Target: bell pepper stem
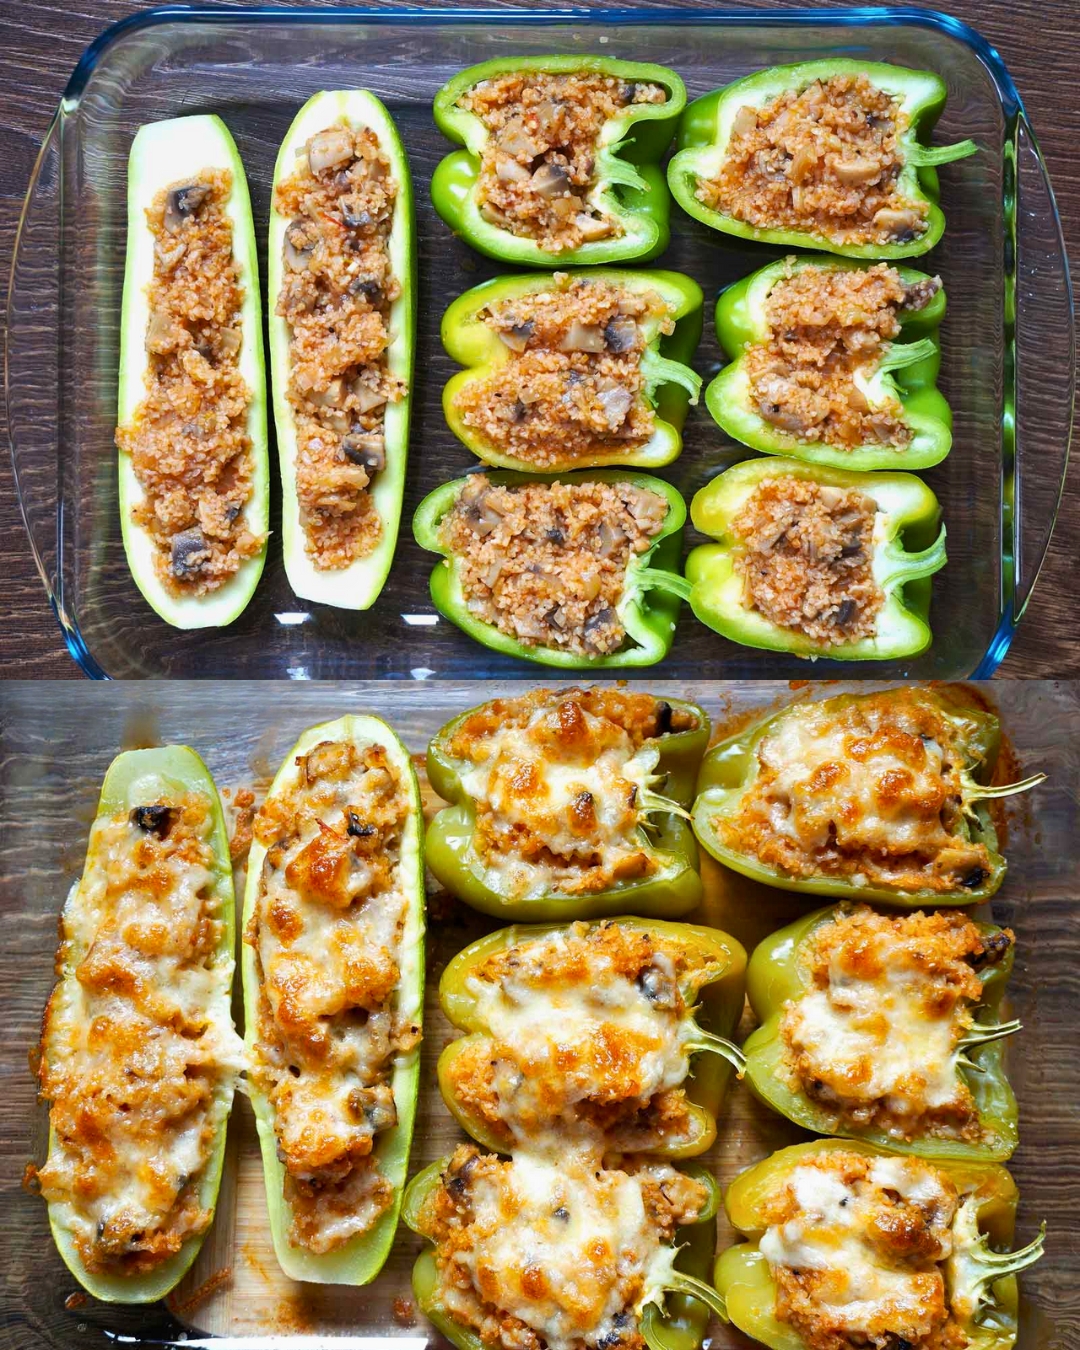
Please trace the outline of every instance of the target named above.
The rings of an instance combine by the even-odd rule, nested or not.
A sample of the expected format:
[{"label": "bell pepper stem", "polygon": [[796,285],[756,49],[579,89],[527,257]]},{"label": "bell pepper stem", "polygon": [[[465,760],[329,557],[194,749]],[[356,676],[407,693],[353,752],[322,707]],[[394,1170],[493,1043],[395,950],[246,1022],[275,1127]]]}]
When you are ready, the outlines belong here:
[{"label": "bell pepper stem", "polygon": [[975,782],[966,771],[961,773],[962,803],[965,814],[972,819],[977,819],[972,808],[973,803],[980,800],[1007,798],[1028,791],[1046,780],[1047,774],[1040,772],[1014,783],[999,785],[985,785]]},{"label": "bell pepper stem", "polygon": [[694,587],[685,577],[662,569],[651,569],[646,567],[634,572],[633,579],[641,589],[657,589],[671,593],[688,601]]},{"label": "bell pepper stem", "polygon": [[665,1280],[664,1293],[682,1293],[698,1299],[705,1304],[726,1324],[729,1320],[725,1300],[711,1285],[683,1271],[673,1270]]},{"label": "bell pepper stem", "polygon": [[1022,1025],[1017,1018],[1007,1022],[996,1024],[975,1024],[959,1043],[961,1049],[992,1043],[1015,1034],[1022,1029]]},{"label": "bell pepper stem", "polygon": [[640,368],[645,387],[646,397],[652,400],[658,386],[665,383],[675,383],[685,388],[690,396],[690,403],[697,404],[703,379],[687,365],[662,356],[651,345],[642,356]]},{"label": "bell pepper stem", "polygon": [[963,1309],[970,1320],[977,1324],[995,1301],[989,1287],[999,1280],[1031,1266],[1043,1255],[1046,1227],[1045,1221],[1035,1238],[1023,1248],[1013,1252],[997,1252],[990,1248],[988,1234],[979,1231],[976,1206],[969,1198],[960,1208],[953,1223],[953,1252],[949,1259],[947,1276],[954,1308]]},{"label": "bell pepper stem", "polygon": [[616,185],[622,186],[643,192],[650,192],[650,185],[633,164],[619,157],[621,152],[633,143],[633,137],[628,137],[603,149],[598,156],[598,178],[604,187]]},{"label": "bell pepper stem", "polygon": [[933,338],[927,337],[911,343],[891,343],[876,367],[878,372],[885,372],[899,370],[915,364],[933,355],[937,348]]},{"label": "bell pepper stem", "polygon": [[943,525],[937,538],[927,549],[913,553],[906,552],[898,542],[892,541],[885,547],[884,556],[890,565],[878,579],[880,585],[886,590],[919,578],[934,575],[946,562],[946,531]]},{"label": "bell pepper stem", "polygon": [[746,1066],[746,1057],[740,1047],[727,1039],[705,1030],[695,1023],[690,1037],[684,1045],[689,1052],[708,1052],[717,1053],[735,1068],[738,1078],[742,1079]]},{"label": "bell pepper stem", "polygon": [[927,167],[944,165],[970,156],[978,152],[979,148],[975,141],[968,139],[951,145],[930,147],[917,143],[909,149],[907,156],[909,162],[918,167]]},{"label": "bell pepper stem", "polygon": [[638,795],[638,800],[640,804],[640,815],[645,816],[655,813],[674,814],[680,816],[689,821],[692,817],[690,813],[676,802],[661,795],[644,788]]}]

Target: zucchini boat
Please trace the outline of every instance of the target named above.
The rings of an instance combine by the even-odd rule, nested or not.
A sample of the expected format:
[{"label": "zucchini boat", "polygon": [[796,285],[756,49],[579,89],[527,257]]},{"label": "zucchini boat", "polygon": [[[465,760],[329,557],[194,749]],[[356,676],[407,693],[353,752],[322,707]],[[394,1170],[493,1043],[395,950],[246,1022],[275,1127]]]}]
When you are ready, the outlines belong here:
[{"label": "zucchini boat", "polygon": [[392,119],[380,100],[366,90],[318,92],[299,111],[281,146],[275,168],[268,242],[268,307],[275,418],[283,491],[282,533],[285,568],[292,590],[302,599],[347,609],[368,609],[378,597],[392,564],[402,506],[408,441],[415,326],[415,250],[412,188],[407,157]]},{"label": "zucchini boat", "polygon": [[279,1264],[290,1278],[321,1283],[366,1284],[378,1274],[390,1250],[397,1224],[416,1108],[423,995],[424,902],[421,803],[409,752],[380,718],[348,715],[305,731],[286,758],[257,817],[247,872],[242,963],[249,1086],[262,1152],[271,1233]]},{"label": "zucchini boat", "polygon": [[[261,302],[253,221],[244,170],[234,141],[220,117],[203,115],[146,124],[136,135],[129,157],[127,250],[121,322],[118,402],[119,498],[123,542],[132,576],[147,602],[169,624],[184,629],[223,626],[237,619],[251,598],[264,567],[269,512],[266,401]],[[208,471],[195,480],[196,465]]]},{"label": "zucchini boat", "polygon": [[105,778],[81,878],[71,890],[62,915],[57,981],[44,1015],[39,1076],[42,1096],[51,1102],[48,1160],[37,1173],[54,1238],[66,1266],[89,1293],[105,1302],[147,1303],[164,1297],[192,1265],[213,1217],[222,1168],[228,1115],[242,1059],[231,1017],[235,911],[229,848],[220,800],[209,773],[196,753],[182,746],[124,752],[114,760]]}]

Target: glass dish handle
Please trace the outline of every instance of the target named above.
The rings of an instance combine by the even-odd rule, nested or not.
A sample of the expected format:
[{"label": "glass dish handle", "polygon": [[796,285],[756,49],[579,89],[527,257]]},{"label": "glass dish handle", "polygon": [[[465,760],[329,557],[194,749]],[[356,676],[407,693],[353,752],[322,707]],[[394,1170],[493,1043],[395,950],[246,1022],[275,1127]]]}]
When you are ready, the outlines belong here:
[{"label": "glass dish handle", "polygon": [[1005,339],[1003,594],[1004,611],[1015,624],[1023,614],[1046,555],[1063,490],[1073,422],[1075,386],[1075,332],[1070,275],[1059,215],[1046,167],[1030,123],[1022,109],[1017,111],[1005,149],[1006,238],[1004,335]]}]

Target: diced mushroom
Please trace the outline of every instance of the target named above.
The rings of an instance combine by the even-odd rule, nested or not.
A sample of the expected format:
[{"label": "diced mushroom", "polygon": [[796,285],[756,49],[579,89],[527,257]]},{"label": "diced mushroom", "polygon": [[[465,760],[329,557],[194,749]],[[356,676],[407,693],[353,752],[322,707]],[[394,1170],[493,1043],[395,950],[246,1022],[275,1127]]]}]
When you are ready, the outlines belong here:
[{"label": "diced mushroom", "polygon": [[491,224],[504,227],[508,226],[510,222],[507,216],[496,207],[488,202],[482,202],[479,208],[480,215],[486,221]]},{"label": "diced mushroom", "polygon": [[210,189],[209,185],[194,183],[171,189],[167,195],[163,221],[164,227],[170,234],[178,233],[185,219],[193,215],[209,196]]},{"label": "diced mushroom", "polygon": [[513,182],[523,183],[529,181],[531,177],[530,170],[509,155],[503,154],[498,157],[496,165],[496,175],[499,181],[506,183]]},{"label": "diced mushroom", "polygon": [[747,105],[743,105],[737,111],[732,122],[731,133],[732,137],[744,136],[756,129],[758,122],[758,114],[756,109]]},{"label": "diced mushroom", "polygon": [[556,196],[548,199],[551,211],[556,218],[564,223],[576,218],[577,214],[582,210],[583,202],[581,198],[573,194],[565,194],[560,196]]},{"label": "diced mushroom", "polygon": [[170,558],[172,575],[181,581],[197,576],[211,556],[211,550],[201,530],[196,527],[184,531],[172,537]]},{"label": "diced mushroom", "polygon": [[548,136],[551,144],[551,134],[559,120],[565,104],[557,100],[544,99],[531,110],[539,128]]},{"label": "diced mushroom", "polygon": [[284,261],[291,270],[298,272],[307,271],[315,243],[308,237],[306,223],[302,218],[296,218],[286,227],[283,250]]},{"label": "diced mushroom", "polygon": [[481,575],[481,580],[489,589],[493,589],[496,584],[503,569],[504,563],[500,557],[492,562]]},{"label": "diced mushroom", "polygon": [[359,206],[354,198],[341,198],[342,217],[346,226],[353,229],[366,228],[372,224],[372,216],[368,210]]},{"label": "diced mushroom", "polygon": [[610,235],[612,231],[612,224],[610,220],[582,212],[576,216],[574,222],[586,242],[595,241]]},{"label": "diced mushroom", "polygon": [[849,406],[857,412],[864,413],[869,411],[870,405],[863,391],[857,384],[853,382],[848,390],[847,399]]},{"label": "diced mushroom", "polygon": [[788,176],[794,183],[801,183],[814,170],[818,163],[818,155],[816,149],[811,145],[804,145],[799,148],[792,158],[787,171]]},{"label": "diced mushroom", "polygon": [[856,616],[857,606],[855,600],[848,598],[841,602],[836,612],[835,619],[836,625],[842,629],[848,627],[852,622]]},{"label": "diced mushroom", "polygon": [[165,311],[153,309],[147,327],[145,342],[147,350],[153,353],[163,353],[172,350],[178,343],[181,331],[173,322],[171,318]]},{"label": "diced mushroom", "polygon": [[544,147],[528,130],[521,118],[513,118],[506,125],[498,138],[498,147],[506,154],[516,159],[527,161],[534,159],[543,152]]},{"label": "diced mushroom", "polygon": [[562,352],[574,352],[599,353],[605,350],[604,330],[599,325],[586,325],[575,319],[571,323],[558,348]]},{"label": "diced mushroom", "polygon": [[611,631],[616,626],[617,618],[615,610],[605,605],[586,620],[583,626],[583,637],[586,645],[597,651],[609,650],[614,644],[616,634]]},{"label": "diced mushroom", "polygon": [[847,186],[857,186],[865,184],[871,181],[881,173],[881,165],[880,161],[871,157],[857,156],[851,159],[837,161],[834,167],[834,171],[840,182]]},{"label": "diced mushroom", "polygon": [[234,357],[238,355],[242,346],[242,334],[239,329],[229,328],[222,331],[218,340],[218,352],[225,357]]},{"label": "diced mushroom", "polygon": [[610,429],[615,430],[624,422],[632,404],[632,395],[627,389],[621,386],[615,386],[598,392],[597,399],[603,410],[605,419]]},{"label": "diced mushroom", "polygon": [[905,287],[904,299],[901,307],[909,311],[917,311],[923,309],[932,301],[943,285],[940,276],[935,276],[911,284]]},{"label": "diced mushroom", "polygon": [[312,137],[308,144],[308,161],[311,172],[316,175],[330,169],[335,169],[352,158],[354,154],[352,136],[345,127],[333,127],[323,130]]},{"label": "diced mushroom", "polygon": [[546,613],[544,617],[547,624],[559,631],[563,631],[566,626],[566,616],[564,611],[561,606],[557,606]]},{"label": "diced mushroom", "polygon": [[357,430],[348,433],[341,442],[342,453],[349,462],[366,470],[369,480],[386,468],[385,441],[382,432]]},{"label": "diced mushroom", "polygon": [[601,520],[598,533],[599,539],[597,552],[600,557],[607,558],[611,556],[620,545],[626,542],[627,537],[620,527],[612,524],[607,520]]},{"label": "diced mushroom", "polygon": [[173,809],[164,804],[157,803],[143,806],[136,806],[131,812],[129,818],[131,823],[144,832],[151,833],[163,840],[167,837],[173,818]]},{"label": "diced mushroom", "polygon": [[525,350],[529,341],[535,330],[535,323],[531,319],[510,328],[500,329],[497,334],[502,342],[513,351],[519,353]]},{"label": "diced mushroom", "polygon": [[570,189],[570,175],[567,167],[557,162],[544,162],[531,176],[531,186],[540,196],[551,199],[566,192]]},{"label": "diced mushroom", "polygon": [[388,402],[386,393],[374,388],[359,379],[354,382],[352,391],[355,398],[358,410],[362,413],[368,413]]},{"label": "diced mushroom", "polygon": [[379,304],[383,295],[382,287],[378,280],[370,275],[360,274],[349,283],[348,289],[350,294],[354,296],[361,296],[369,301],[373,305]]},{"label": "diced mushroom", "polygon": [[620,91],[623,104],[628,105],[634,103],[638,90],[638,84],[635,82],[625,82]]},{"label": "diced mushroom", "polygon": [[614,353],[622,353],[632,350],[636,345],[638,330],[636,322],[631,318],[626,316],[616,315],[610,319],[603,331],[606,346],[608,350]]},{"label": "diced mushroom", "polygon": [[882,208],[875,213],[873,220],[874,227],[900,242],[908,242],[918,234],[923,223],[920,216],[914,210],[902,209]]},{"label": "diced mushroom", "polygon": [[345,387],[342,378],[333,379],[324,391],[312,391],[310,395],[310,401],[318,407],[329,408],[337,408],[343,404],[345,397]]}]

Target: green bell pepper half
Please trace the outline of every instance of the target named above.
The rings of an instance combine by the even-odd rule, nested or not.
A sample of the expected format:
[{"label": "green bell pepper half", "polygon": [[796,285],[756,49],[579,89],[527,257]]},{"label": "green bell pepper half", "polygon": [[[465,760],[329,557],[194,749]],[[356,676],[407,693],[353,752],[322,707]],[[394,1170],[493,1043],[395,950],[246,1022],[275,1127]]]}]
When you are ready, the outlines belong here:
[{"label": "green bell pepper half", "polygon": [[[974,154],[978,148],[971,140],[932,149],[926,141],[946,102],[946,84],[938,75],[885,63],[866,62],[847,58],[830,59],[773,67],[743,78],[690,104],[681,120],[676,153],[668,165],[668,181],[674,198],[689,215],[718,231],[742,238],[781,246],[811,248],[852,257],[875,259],[903,258],[925,254],[941,239],[946,222],[938,203],[939,189],[936,167]],[[707,206],[696,195],[698,180],[716,177],[722,167],[731,139],[734,120],[741,107],[763,108],[788,91],[801,91],[816,81],[825,81],[838,75],[865,76],[873,85],[895,98],[909,122],[897,139],[897,153],[903,163],[895,185],[898,193],[910,202],[927,204],[926,230],[907,242],[852,244],[835,243],[811,229],[801,230],[759,228]]]},{"label": "green bell pepper half", "polygon": [[568,650],[521,642],[471,613],[462,589],[460,558],[446,551],[439,540],[439,527],[469,479],[463,478],[442,484],[423,499],[412,521],[415,539],[422,548],[444,555],[431,574],[430,589],[433,602],[441,614],[486,648],[514,657],[564,669],[606,669],[654,665],[669,653],[674,636],[683,587],[678,571],[686,506],[681,496],[672,485],[650,476],[615,470],[559,475],[532,475],[497,471],[488,476],[497,486],[535,483],[627,482],[662,496],[669,505],[664,524],[645,553],[632,555],[628,561],[623,589],[616,611],[628,637],[622,648],[613,653],[591,657]]},{"label": "green bell pepper half", "polygon": [[[954,1225],[954,1236],[963,1239],[964,1257],[952,1256],[946,1266],[945,1279],[951,1297],[963,1296],[966,1314],[962,1326],[970,1350],[1011,1350],[1017,1336],[1018,1292],[1015,1274],[1042,1255],[1043,1231],[1031,1244],[1017,1252],[999,1251],[1014,1240],[1018,1190],[1006,1168],[994,1163],[940,1159],[932,1165],[951,1180],[963,1198],[972,1197],[977,1201],[967,1221]],[[784,1148],[740,1174],[727,1190],[725,1205],[731,1224],[748,1238],[720,1253],[714,1268],[714,1285],[724,1300],[732,1323],[746,1334],[772,1350],[807,1350],[805,1341],[792,1326],[775,1316],[776,1289],[767,1260],[758,1245],[766,1227],[765,1207],[795,1168],[815,1157],[837,1151],[886,1156],[888,1151],[863,1142],[831,1139],[813,1141]]]},{"label": "green bell pepper half", "polygon": [[[557,923],[630,913],[660,918],[676,918],[691,911],[701,900],[702,889],[697,867],[697,846],[688,820],[673,812],[654,816],[649,838],[642,832],[641,847],[659,861],[658,870],[644,880],[616,881],[609,889],[587,895],[569,895],[553,889],[533,898],[519,898],[503,892],[474,847],[476,802],[464,791],[460,776],[466,764],[452,756],[449,746],[459,726],[479,709],[473,708],[443,726],[429,745],[426,764],[429,781],[435,793],[451,804],[437,813],[428,826],[425,845],[426,863],[435,877],[448,891],[478,911],[502,920]],[[669,700],[671,706],[690,711],[698,719],[695,729],[664,733],[658,737],[660,756],[657,768],[665,798],[685,810],[691,805],[695,778],[709,739],[710,723],[703,709],[680,700]]]},{"label": "green bell pepper half", "polygon": [[[689,1162],[680,1169],[709,1188],[709,1201],[696,1222],[677,1228],[672,1245],[679,1249],[669,1280],[663,1287],[647,1290],[639,1328],[650,1350],[700,1350],[712,1310],[725,1317],[713,1287],[706,1283],[717,1242],[715,1217],[720,1207],[720,1190],[715,1178],[705,1168]],[[412,1271],[413,1291],[421,1311],[457,1350],[484,1350],[484,1343],[476,1332],[460,1324],[439,1304],[434,1249],[430,1247],[419,1256]],[[444,1157],[420,1171],[408,1185],[402,1210],[402,1219],[411,1230],[425,1237],[421,1218],[426,1199],[439,1185],[450,1158]]]},{"label": "green bell pepper half", "polygon": [[[434,121],[447,138],[465,147],[446,156],[435,169],[431,188],[432,204],[445,223],[476,250],[498,260],[522,265],[557,267],[631,261],[644,262],[662,253],[669,242],[670,197],[660,163],[686,104],[685,85],[675,72],[659,65],[583,55],[499,57],[465,69],[441,88],[433,102]],[[546,251],[530,238],[518,235],[484,219],[477,200],[481,155],[490,134],[479,117],[458,105],[458,100],[479,82],[521,71],[551,74],[593,74],[661,85],[668,93],[665,104],[630,104],[602,126],[597,141],[594,181],[587,200],[613,219],[623,232],[557,253]]]},{"label": "green bell pepper half", "polygon": [[[952,446],[952,411],[936,385],[941,360],[938,331],[946,310],[945,290],[939,290],[922,310],[899,310],[900,336],[885,348],[883,357],[869,373],[859,375],[857,383],[871,408],[900,406],[899,418],[913,433],[906,447],[896,448],[874,441],[852,448],[804,439],[774,427],[754,409],[745,357],[748,348],[768,342],[771,332],[766,305],[772,289],[790,272],[857,270],[873,265],[823,256],[779,259],[738,282],[719,295],[715,314],[717,334],[731,361],[706,387],[706,404],[714,420],[733,438],[763,454],[782,455],[844,470],[922,470],[943,461]],[[930,279],[925,274],[903,266],[896,269],[906,286]]]},{"label": "green bell pepper half", "polygon": [[[283,1194],[285,1166],[279,1156],[273,1106],[251,1077],[248,1081],[248,1094],[254,1112],[262,1157],[269,1222],[276,1257],[284,1273],[292,1279],[317,1283],[363,1285],[375,1278],[387,1259],[394,1240],[408,1165],[419,1086],[420,1047],[396,1055],[390,1079],[398,1120],[376,1136],[373,1152],[380,1173],[395,1189],[395,1200],[368,1231],[323,1254],[292,1245],[289,1238],[293,1210]],[[422,808],[417,777],[408,750],[385,721],[374,716],[348,714],[305,730],[285,758],[267,794],[267,800],[295,786],[303,769],[297,762],[322,742],[347,740],[362,748],[375,744],[385,747],[389,761],[400,775],[409,799],[409,811],[400,844],[401,881],[408,899],[400,946],[399,978],[395,1005],[400,1017],[420,1026],[423,1018],[425,905]],[[257,949],[245,939],[241,954],[246,1046],[250,1057],[258,1037],[261,982]],[[267,848],[256,835],[248,857],[242,929],[246,934],[256,912]]]},{"label": "green bell pepper half", "polygon": [[[834,1127],[829,1113],[798,1088],[787,1085],[783,1076],[784,1048],[780,1025],[786,1003],[799,999],[811,989],[800,966],[801,950],[819,928],[844,915],[848,905],[844,902],[812,913],[774,933],[755,948],[748,969],[748,991],[752,1009],[761,1024],[743,1045],[747,1060],[746,1077],[757,1098],[802,1128],[818,1134],[857,1138],[897,1153],[914,1154],[934,1161],[949,1158],[977,1161],[1003,1161],[1012,1155],[1018,1142],[1017,1102],[1004,1071],[1004,1036],[1020,1029],[1017,1022],[1000,1023],[999,1011],[1013,963],[1012,945],[1002,960],[979,972],[984,991],[970,1036],[957,1047],[956,1071],[973,1096],[984,1137],[978,1142],[934,1137],[916,1138],[904,1143],[877,1129],[856,1131]],[[983,938],[1002,933],[996,925],[976,923]]]},{"label": "green bell pepper half", "polygon": [[[642,446],[598,450],[592,453],[576,453],[554,468],[566,471],[621,463],[640,468],[657,468],[671,463],[682,450],[681,432],[689,404],[697,402],[701,379],[689,365],[701,336],[703,295],[698,283],[679,273],[658,270],[633,272],[614,269],[562,272],[559,277],[590,279],[635,292],[656,292],[665,301],[676,328],[668,337],[660,333],[658,320],[650,316],[641,325],[648,340],[641,362],[645,399],[655,412],[653,436]],[[489,465],[529,473],[537,466],[505,451],[479,431],[467,425],[457,407],[457,397],[468,385],[485,380],[514,357],[510,350],[480,316],[487,308],[526,294],[559,289],[565,282],[548,273],[497,277],[462,294],[449,306],[442,319],[441,336],[446,353],[466,368],[451,378],[443,390],[443,411],[450,429],[470,450]]]},{"label": "green bell pepper half", "polygon": [[989,853],[990,870],[973,884],[955,891],[902,891],[871,884],[860,886],[845,878],[826,875],[799,878],[760,861],[755,855],[738,851],[722,841],[713,821],[738,817],[744,796],[754,788],[759,768],[758,746],[784,719],[797,718],[808,707],[841,711],[848,704],[879,694],[844,694],[819,702],[795,704],[714,745],[702,762],[693,814],[694,829],[699,842],[716,859],[739,874],[774,887],[834,899],[846,898],[880,902],[901,908],[950,905],[973,905],[989,899],[1002,886],[1007,862],[998,851],[997,831],[983,801],[1034,785],[1038,777],[1005,788],[986,786],[992,777],[1002,740],[999,719],[962,688],[952,686],[916,687],[917,696],[935,702],[956,733],[958,750],[964,757],[964,838],[985,845]]},{"label": "green bell pepper half", "polygon": [[[93,892],[108,861],[99,842],[99,831],[121,813],[127,814],[139,806],[167,803],[194,792],[208,799],[212,818],[211,846],[215,864],[207,887],[216,899],[220,932],[213,963],[228,971],[228,987],[216,1007],[207,1005],[207,1016],[232,1025],[230,998],[236,936],[236,916],[229,842],[220,798],[210,773],[196,752],[185,746],[173,745],[129,751],[116,756],[106,774],[88,844],[83,875],[71,888],[62,917],[63,961],[51,1000],[66,1000],[69,991],[78,987],[77,971],[88,951],[75,937],[84,884]],[[162,1299],[176,1286],[195,1261],[208,1229],[187,1239],[176,1253],[145,1273],[124,1275],[88,1271],[78,1252],[67,1206],[56,1201],[47,1204],[50,1228],[62,1260],[84,1289],[95,1298],[110,1303],[143,1304]],[[227,1078],[215,1088],[214,1108],[221,1117],[198,1186],[198,1204],[212,1212],[215,1208],[222,1174],[228,1117],[233,1097],[232,1080]],[[42,1047],[43,1058],[49,1057],[49,1018],[46,1014]],[[50,1128],[49,1152],[57,1145],[55,1132]]]},{"label": "green bell pepper half", "polygon": [[[794,460],[758,459],[743,462],[716,477],[697,493],[690,508],[694,526],[717,541],[694,548],[685,563],[690,605],[699,620],[725,637],[744,646],[838,660],[885,660],[917,655],[928,648],[933,637],[927,620],[931,596],[930,576],[946,564],[944,525],[939,528],[940,506],[932,491],[916,476],[904,473],[861,474],[812,466]],[[879,509],[874,531],[872,573],[884,596],[872,635],[842,644],[824,645],[801,632],[775,623],[745,603],[743,580],[734,566],[741,544],[730,527],[761,482],[780,476],[790,476],[871,496]]]},{"label": "green bell pepper half", "polygon": [[[700,968],[685,977],[681,992],[700,1039],[690,1041],[691,1066],[686,1085],[693,1135],[686,1141],[653,1147],[648,1151],[676,1158],[694,1157],[708,1149],[716,1138],[716,1121],[734,1065],[742,1070],[742,1055],[725,1039],[735,1030],[743,1009],[746,952],[737,940],[719,930],[699,925],[623,916],[594,922],[590,927],[611,923],[626,929],[643,931],[687,951],[702,962]],[[495,1152],[506,1152],[506,1146],[481,1119],[456,1097],[450,1073],[457,1058],[478,1041],[490,1042],[491,1032],[477,1012],[477,998],[469,984],[478,968],[495,955],[569,929],[560,924],[543,925],[517,925],[486,935],[456,955],[446,967],[439,984],[439,1001],[449,1022],[468,1034],[448,1044],[438,1060],[438,1078],[444,1101],[463,1129],[481,1145]]]}]

